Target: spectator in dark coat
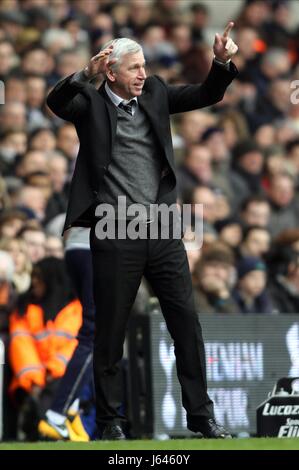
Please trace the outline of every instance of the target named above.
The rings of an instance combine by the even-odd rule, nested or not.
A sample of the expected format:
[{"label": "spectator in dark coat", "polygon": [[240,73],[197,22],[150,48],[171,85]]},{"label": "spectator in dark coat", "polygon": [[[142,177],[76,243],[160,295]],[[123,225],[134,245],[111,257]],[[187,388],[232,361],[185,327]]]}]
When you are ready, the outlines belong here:
[{"label": "spectator in dark coat", "polygon": [[299,253],[288,247],[283,247],[279,246],[276,250],[273,251],[269,260],[269,272],[272,274],[269,286],[269,291],[272,299],[274,311],[277,313],[299,313]]},{"label": "spectator in dark coat", "polygon": [[253,225],[244,229],[243,234],[243,238],[241,243],[239,247],[238,253],[240,258],[251,257],[262,258],[266,255],[270,248],[271,237],[269,232],[267,228]]},{"label": "spectator in dark coat", "polygon": [[226,313],[224,314],[238,313],[238,307],[231,294],[231,287],[234,269],[234,257],[232,251],[224,244],[217,242],[209,247],[203,254],[199,262],[195,268],[194,275],[194,280],[195,288],[194,293],[197,310],[203,313]]},{"label": "spectator in dark coat", "polygon": [[239,206],[248,197],[253,194],[259,194],[261,191],[262,172],[264,163],[264,156],[257,144],[250,140],[244,140],[236,145],[233,150],[232,169],[230,177],[234,194],[238,195],[238,200]]},{"label": "spectator in dark coat", "polygon": [[239,307],[239,311],[245,314],[252,314],[256,313],[267,314],[272,313],[272,307],[269,295],[266,289],[267,276],[266,269],[266,264],[261,259],[253,257],[243,257],[238,264],[238,282],[233,292],[233,297]]},{"label": "spectator in dark coat", "polygon": [[283,230],[296,228],[298,224],[299,207],[295,193],[295,183],[294,178],[289,174],[286,173],[274,175],[271,179],[268,191],[268,195],[271,206],[271,214],[269,228],[272,236],[275,237],[279,235]]},{"label": "spectator in dark coat", "polygon": [[200,185],[211,185],[213,173],[211,163],[211,153],[203,144],[194,144],[187,149],[184,161],[179,169],[177,175],[179,192],[183,197],[188,192]]}]

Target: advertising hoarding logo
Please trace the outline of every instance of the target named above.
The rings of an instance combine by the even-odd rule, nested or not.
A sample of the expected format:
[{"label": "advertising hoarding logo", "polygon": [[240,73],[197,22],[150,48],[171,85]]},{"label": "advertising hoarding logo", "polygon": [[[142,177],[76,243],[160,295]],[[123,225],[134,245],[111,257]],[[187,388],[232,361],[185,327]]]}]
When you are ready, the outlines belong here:
[{"label": "advertising hoarding logo", "polygon": [[298,377],[299,375],[299,323],[294,323],[289,329],[287,332],[286,337],[286,341],[287,347],[292,365],[291,366],[289,373],[289,377]]}]

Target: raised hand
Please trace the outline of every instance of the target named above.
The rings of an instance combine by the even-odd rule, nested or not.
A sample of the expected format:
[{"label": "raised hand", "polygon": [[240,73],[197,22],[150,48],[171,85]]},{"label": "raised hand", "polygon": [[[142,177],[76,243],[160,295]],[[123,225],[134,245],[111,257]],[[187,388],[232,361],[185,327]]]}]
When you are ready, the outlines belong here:
[{"label": "raised hand", "polygon": [[108,66],[112,65],[117,62],[117,59],[113,59],[109,61],[109,57],[113,50],[113,45],[110,45],[109,47],[103,50],[93,57],[90,60],[89,64],[85,67],[84,72],[86,76],[90,79],[91,79],[100,74],[106,73],[105,72]]},{"label": "raised hand", "polygon": [[216,59],[224,63],[231,59],[238,51],[238,46],[234,42],[229,36],[231,31],[234,26],[234,22],[229,22],[224,31],[223,35],[216,33],[213,48],[214,53]]}]

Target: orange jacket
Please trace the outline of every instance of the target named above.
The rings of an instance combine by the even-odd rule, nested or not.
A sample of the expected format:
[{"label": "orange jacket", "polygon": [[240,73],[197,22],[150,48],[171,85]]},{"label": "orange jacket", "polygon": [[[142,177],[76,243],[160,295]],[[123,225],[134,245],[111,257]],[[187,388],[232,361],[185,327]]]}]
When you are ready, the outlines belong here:
[{"label": "orange jacket", "polygon": [[74,300],[67,305],[56,315],[55,319],[44,322],[44,316],[42,308],[37,305],[32,304],[28,305],[25,315],[21,316],[16,312],[10,317],[10,338],[9,357],[14,376],[10,389],[12,391],[20,387],[30,392],[33,385],[44,387],[46,383],[46,376],[49,375],[53,378],[58,378],[63,376],[67,365],[77,345],[77,341],[76,337],[82,323],[82,309],[81,304],[78,300]]}]

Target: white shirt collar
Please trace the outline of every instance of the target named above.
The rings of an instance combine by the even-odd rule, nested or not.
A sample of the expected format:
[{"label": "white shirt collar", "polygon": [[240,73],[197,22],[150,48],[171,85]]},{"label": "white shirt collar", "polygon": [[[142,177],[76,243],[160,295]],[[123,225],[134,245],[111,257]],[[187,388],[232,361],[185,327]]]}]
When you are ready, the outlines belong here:
[{"label": "white shirt collar", "polygon": [[125,104],[129,103],[128,102],[133,100],[136,101],[136,105],[138,103],[137,98],[138,97],[135,97],[130,100],[125,100],[118,95],[113,92],[108,85],[107,80],[105,83],[105,90],[111,100],[115,106],[120,106],[118,105],[122,102]]}]

